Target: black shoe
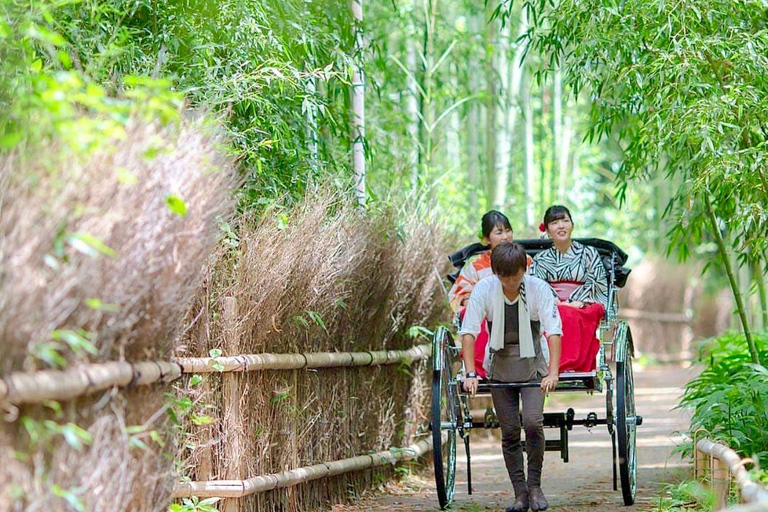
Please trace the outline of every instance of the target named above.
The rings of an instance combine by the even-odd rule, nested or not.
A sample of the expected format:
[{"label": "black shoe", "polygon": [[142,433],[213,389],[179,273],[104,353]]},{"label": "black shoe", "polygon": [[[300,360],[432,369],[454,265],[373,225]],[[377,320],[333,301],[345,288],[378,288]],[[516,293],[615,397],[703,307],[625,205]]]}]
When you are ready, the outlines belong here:
[{"label": "black shoe", "polygon": [[531,510],[535,512],[540,511],[545,511],[548,507],[548,503],[540,487],[535,487],[531,486],[533,487],[529,487],[528,495],[529,497]]},{"label": "black shoe", "polygon": [[528,494],[524,492],[516,496],[516,499],[512,506],[506,508],[504,512],[527,512],[529,505],[529,499]]}]

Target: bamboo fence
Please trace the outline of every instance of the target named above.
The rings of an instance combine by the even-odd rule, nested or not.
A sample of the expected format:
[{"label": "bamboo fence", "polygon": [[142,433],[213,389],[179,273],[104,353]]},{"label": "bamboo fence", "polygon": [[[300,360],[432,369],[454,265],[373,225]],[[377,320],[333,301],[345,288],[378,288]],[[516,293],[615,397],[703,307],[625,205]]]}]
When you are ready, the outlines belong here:
[{"label": "bamboo fence", "polygon": [[238,498],[275,489],[287,487],[326,477],[333,476],[352,471],[357,471],[390,464],[394,464],[401,461],[417,459],[432,449],[432,442],[431,437],[413,444],[405,448],[382,451],[376,453],[308,466],[273,474],[257,476],[244,480],[222,480],[214,481],[182,482],[177,484],[172,497],[179,498],[194,496],[201,498],[215,497],[226,498]]},{"label": "bamboo fence", "polygon": [[40,403],[50,400],[69,400],[115,387],[129,388],[160,382],[169,382],[179,378],[182,374],[244,372],[273,370],[313,369],[339,367],[386,365],[402,363],[407,364],[430,357],[430,344],[424,344],[406,350],[388,351],[344,352],[293,354],[255,354],[213,358],[180,358],[173,361],[143,362],[134,363],[124,362],[111,362],[85,365],[67,370],[47,370],[30,373],[22,372],[11,374],[0,380],[0,404],[14,405]]},{"label": "bamboo fence", "polygon": [[711,487],[715,497],[714,510],[724,510],[727,506],[727,498],[732,478],[739,487],[741,501],[749,506],[754,506],[756,510],[768,510],[768,490],[759,484],[750,480],[745,465],[752,462],[750,459],[741,459],[737,453],[726,445],[706,439],[701,439],[696,442],[695,473],[696,478],[703,479],[708,473]]}]

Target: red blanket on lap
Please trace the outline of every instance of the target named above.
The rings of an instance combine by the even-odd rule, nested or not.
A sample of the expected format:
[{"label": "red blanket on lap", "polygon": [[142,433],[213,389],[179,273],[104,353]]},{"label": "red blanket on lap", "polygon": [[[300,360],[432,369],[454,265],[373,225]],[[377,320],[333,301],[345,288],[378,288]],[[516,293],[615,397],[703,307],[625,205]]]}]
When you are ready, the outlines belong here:
[{"label": "red blanket on lap", "polygon": [[599,342],[596,336],[596,331],[604,313],[603,304],[595,303],[589,305],[583,309],[562,305],[557,305],[561,317],[563,332],[561,344],[562,348],[560,367],[560,373],[567,371],[588,372],[594,370],[596,366],[596,356],[599,349]]},{"label": "red blanket on lap", "polygon": [[[483,365],[485,349],[489,341],[489,334],[488,330],[487,319],[483,319],[481,325],[481,329],[475,341],[474,351],[475,353],[475,371],[479,377],[485,379],[487,375]],[[466,312],[466,308],[460,312],[460,318],[462,321]],[[463,351],[460,351],[461,357],[463,357]]]},{"label": "red blanket on lap", "polygon": [[[590,372],[596,368],[596,356],[599,349],[599,342],[596,336],[596,332],[604,313],[603,304],[596,303],[589,305],[583,309],[562,305],[557,305],[561,317],[563,332],[561,343],[561,355],[560,372],[572,371],[581,372]],[[483,366],[486,345],[489,341],[489,335],[487,327],[487,320],[483,320],[480,332],[475,341],[475,363],[476,373],[482,378],[486,378],[486,372]],[[463,320],[464,310],[460,316]]]}]

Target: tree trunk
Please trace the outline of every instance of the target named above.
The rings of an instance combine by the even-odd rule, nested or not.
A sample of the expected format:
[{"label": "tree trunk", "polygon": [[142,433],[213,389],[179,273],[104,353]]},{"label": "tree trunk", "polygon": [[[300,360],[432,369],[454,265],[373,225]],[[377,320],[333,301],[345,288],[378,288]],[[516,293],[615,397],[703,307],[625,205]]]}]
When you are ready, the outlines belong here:
[{"label": "tree trunk", "polygon": [[[478,101],[471,101],[465,104],[467,108],[466,137],[466,161],[467,177],[469,189],[468,193],[469,211],[479,207],[477,193],[480,177],[479,171],[480,165],[479,151],[481,142],[480,135],[478,128],[481,124],[480,106]],[[468,80],[469,95],[473,95],[479,93],[481,86],[480,80],[481,72],[477,59],[467,58],[469,71]],[[480,32],[480,23],[475,13],[469,15],[468,27],[472,38]],[[468,219],[472,222],[476,219]]]},{"label": "tree trunk", "polygon": [[[496,106],[498,90],[496,71],[493,64],[493,56],[486,53],[485,68],[485,75],[487,82],[487,95],[485,107],[486,116],[485,121],[485,195],[487,204],[493,204],[493,188],[495,184],[493,177],[495,169],[495,144],[496,140],[494,133],[496,122]],[[493,48],[497,27],[495,23],[486,22],[484,30],[485,49]],[[486,2],[485,19],[490,20],[493,10],[492,2]]]},{"label": "tree trunk", "polygon": [[523,115],[525,119],[525,152],[526,194],[526,211],[527,231],[530,231],[535,224],[534,196],[535,192],[535,184],[534,175],[535,171],[534,152],[534,134],[533,117],[531,103],[530,79],[526,77],[526,89],[523,95]]},{"label": "tree trunk", "polygon": [[[522,61],[524,47],[523,43],[517,43],[511,65],[507,64],[507,55],[509,43],[509,33],[512,27],[508,23],[501,38],[505,43],[501,48],[499,53],[505,52],[504,58],[500,58],[499,74],[504,79],[504,100],[501,104],[499,116],[503,123],[499,123],[499,136],[497,140],[496,159],[494,206],[502,209],[505,205],[510,178],[511,168],[511,154],[517,120],[523,71],[524,67]],[[523,8],[520,13],[520,18],[517,32],[516,41],[528,30],[527,11]]]},{"label": "tree trunk", "polygon": [[551,167],[553,180],[552,185],[554,188],[554,177],[558,176],[558,183],[557,196],[559,201],[563,201],[564,189],[561,193],[560,182],[563,179],[561,170],[559,166],[561,146],[563,139],[563,132],[562,107],[563,103],[562,96],[562,74],[560,66],[557,66],[554,71],[554,77],[552,87],[553,110],[552,115],[552,127],[553,131],[552,146],[552,163]]},{"label": "tree trunk", "polygon": [[570,202],[566,196],[566,192],[568,189],[568,161],[570,154],[570,148],[573,135],[573,118],[570,113],[565,115],[562,136],[562,140],[559,155],[559,196],[561,203]]},{"label": "tree trunk", "polygon": [[562,125],[556,122],[555,127],[562,126],[562,131],[559,128],[556,136],[558,148],[556,148],[558,176],[558,198],[559,202],[563,203],[567,202],[566,193],[568,182],[568,162],[573,134],[573,115],[568,108],[568,102],[563,102],[562,83],[562,72],[559,66],[555,74],[555,118],[560,117],[563,121]]},{"label": "tree trunk", "polygon": [[495,209],[503,209],[506,197],[506,189],[508,176],[510,139],[508,129],[508,113],[511,103],[509,52],[510,48],[509,42],[510,36],[510,23],[508,22],[501,27],[497,37],[492,61],[496,61],[494,67],[498,74],[497,89],[497,100],[494,105],[494,126],[492,132],[494,143],[494,156],[492,173],[491,204]]},{"label": "tree trunk", "polygon": [[365,149],[365,87],[363,67],[363,39],[362,32],[363,10],[363,0],[350,0],[350,6],[354,20],[355,39],[354,66],[352,81],[352,113],[351,132],[355,194],[359,206],[365,206],[366,200],[366,172]]},{"label": "tree trunk", "polygon": [[423,175],[428,175],[432,165],[434,141],[435,115],[434,95],[435,51],[434,41],[435,37],[435,28],[438,0],[427,0],[425,4],[425,22],[423,56],[423,71],[422,88],[424,92],[421,103],[421,130],[422,164],[419,171]]},{"label": "tree trunk", "polygon": [[318,171],[318,142],[319,138],[318,134],[317,111],[317,100],[316,77],[310,76],[307,80],[307,92],[310,99],[309,105],[306,112],[307,121],[306,132],[310,157],[310,166],[314,173]]},{"label": "tree trunk", "polygon": [[[452,175],[455,169],[461,165],[461,126],[460,109],[456,108],[451,112],[446,129],[446,152],[447,162],[445,162],[445,167]],[[449,79],[451,91],[458,91],[458,82],[456,64],[451,65],[450,79]]]},{"label": "tree trunk", "polygon": [[419,75],[418,50],[415,38],[416,30],[412,13],[409,13],[407,25],[406,56],[406,68],[409,72],[407,79],[407,88],[408,94],[406,102],[406,110],[408,114],[408,122],[407,129],[411,143],[409,163],[411,174],[410,179],[411,187],[414,191],[418,187],[419,175],[419,170],[422,160],[421,147],[419,134],[420,128],[420,104],[421,100],[416,77]]}]

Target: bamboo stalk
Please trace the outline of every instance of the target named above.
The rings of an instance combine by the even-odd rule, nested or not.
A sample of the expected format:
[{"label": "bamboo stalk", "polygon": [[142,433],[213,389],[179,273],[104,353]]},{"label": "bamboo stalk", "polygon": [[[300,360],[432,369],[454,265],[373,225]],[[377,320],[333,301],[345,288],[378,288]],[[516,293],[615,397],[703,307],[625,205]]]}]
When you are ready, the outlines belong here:
[{"label": "bamboo stalk", "polygon": [[[747,460],[742,460],[738,454],[726,445],[718,442],[713,442],[707,439],[701,439],[696,444],[696,448],[700,451],[724,463],[734,478],[740,489],[741,496],[744,502],[749,503],[768,503],[768,490],[757,483],[750,480],[747,471],[744,466]],[[721,475],[716,478],[722,480]],[[713,483],[716,477],[713,475]]]},{"label": "bamboo stalk", "polygon": [[737,310],[753,363],[760,364],[759,355],[754,342],[748,320],[746,314],[746,308],[732,269],[725,243],[718,224],[716,215],[709,195],[709,191],[706,191],[705,197],[705,203],[712,227],[712,231],[716,241],[718,248],[732,291],[736,305]]},{"label": "bamboo stalk", "polygon": [[27,373],[22,372],[11,374],[0,380],[0,402],[16,405],[27,403],[41,403],[48,400],[69,400],[117,386],[126,387],[151,384],[160,381],[169,382],[178,378],[185,373],[237,372],[268,370],[307,369],[350,366],[364,366],[409,363],[430,357],[430,344],[423,344],[406,350],[365,352],[288,354],[257,354],[215,358],[181,358],[175,361],[153,361],[133,363],[125,362],[110,362],[85,365],[67,370],[49,370]]},{"label": "bamboo stalk", "polygon": [[230,498],[241,497],[274,489],[287,487],[329,476],[335,476],[343,473],[362,470],[385,465],[389,463],[394,464],[400,461],[415,459],[432,449],[431,438],[427,438],[402,449],[388,450],[372,454],[359,456],[335,461],[322,463],[268,475],[262,475],[243,480],[233,480],[190,482],[181,482],[177,484],[173,492],[173,497],[178,498],[194,496],[201,498],[213,497]]}]

